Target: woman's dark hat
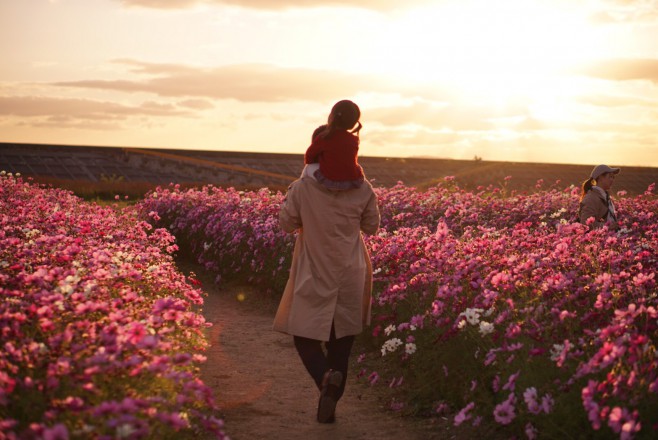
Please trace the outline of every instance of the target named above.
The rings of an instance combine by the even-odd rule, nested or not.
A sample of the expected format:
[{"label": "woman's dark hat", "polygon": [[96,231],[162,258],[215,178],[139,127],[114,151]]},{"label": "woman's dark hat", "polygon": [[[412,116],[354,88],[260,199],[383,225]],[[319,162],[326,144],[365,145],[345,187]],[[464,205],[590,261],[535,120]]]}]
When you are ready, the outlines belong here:
[{"label": "woman's dark hat", "polygon": [[603,174],[608,173],[612,173],[617,174],[620,172],[620,168],[613,168],[606,165],[601,164],[601,165],[596,166],[591,173],[590,177],[593,179],[596,179]]}]

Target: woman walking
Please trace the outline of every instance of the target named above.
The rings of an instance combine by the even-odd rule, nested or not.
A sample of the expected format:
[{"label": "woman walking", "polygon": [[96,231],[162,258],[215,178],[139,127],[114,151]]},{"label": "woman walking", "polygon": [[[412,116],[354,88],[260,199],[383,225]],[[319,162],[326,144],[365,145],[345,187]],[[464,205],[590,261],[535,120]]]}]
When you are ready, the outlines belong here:
[{"label": "woman walking", "polygon": [[290,185],[280,212],[280,226],[287,232],[298,231],[289,278],[274,321],[274,330],[293,335],[294,343],[302,362],[320,391],[317,413],[317,422],[328,423],[335,421],[335,408],[344,391],[350,354],[355,337],[370,320],[370,298],[372,283],[372,271],[369,257],[361,233],[374,234],[379,227],[380,217],[376,196],[370,183],[366,179],[361,186],[338,190],[329,188],[308,175],[304,175]]}]

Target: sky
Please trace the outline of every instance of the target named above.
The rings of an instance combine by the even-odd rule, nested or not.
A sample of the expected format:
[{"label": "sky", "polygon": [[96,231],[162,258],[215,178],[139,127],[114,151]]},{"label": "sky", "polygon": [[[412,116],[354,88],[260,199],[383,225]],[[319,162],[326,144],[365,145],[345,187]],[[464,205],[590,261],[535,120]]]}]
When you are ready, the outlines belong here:
[{"label": "sky", "polygon": [[658,0],[0,0],[0,142],[11,142],[304,154],[314,129],[325,122],[333,104],[342,99],[352,99],[361,109],[360,156],[427,157],[499,161],[658,166]]}]

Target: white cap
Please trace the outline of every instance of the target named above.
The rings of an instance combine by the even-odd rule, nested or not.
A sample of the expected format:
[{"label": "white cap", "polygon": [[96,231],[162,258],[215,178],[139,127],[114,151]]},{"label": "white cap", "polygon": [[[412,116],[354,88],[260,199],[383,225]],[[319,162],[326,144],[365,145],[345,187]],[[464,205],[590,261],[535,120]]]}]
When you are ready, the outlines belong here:
[{"label": "white cap", "polygon": [[601,164],[601,165],[596,166],[593,170],[590,175],[590,178],[596,179],[603,174],[608,173],[612,173],[617,174],[620,172],[620,168],[613,168],[606,165]]}]

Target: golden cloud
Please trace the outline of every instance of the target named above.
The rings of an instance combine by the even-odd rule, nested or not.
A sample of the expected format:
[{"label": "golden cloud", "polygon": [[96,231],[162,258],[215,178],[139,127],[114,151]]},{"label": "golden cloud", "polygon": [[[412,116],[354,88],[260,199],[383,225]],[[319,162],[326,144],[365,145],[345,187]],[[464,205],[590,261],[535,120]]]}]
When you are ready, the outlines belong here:
[{"label": "golden cloud", "polygon": [[149,78],[133,80],[90,80],[59,82],[51,84],[56,86],[119,91],[131,93],[136,92],[144,92],[166,97],[221,99],[233,99],[245,102],[281,102],[295,100],[321,101],[332,100],[339,96],[352,96],[363,91],[414,93],[410,89],[402,90],[391,81],[374,78],[370,76],[328,71],[299,68],[286,68],[263,64],[244,64],[223,66],[209,69],[175,65],[142,63],[132,60],[118,60],[133,67],[131,71]]},{"label": "golden cloud", "polygon": [[645,80],[658,83],[658,59],[654,58],[638,58],[634,59],[630,58],[628,59],[610,59],[593,62],[575,69],[575,72],[592,77],[616,81]]},{"label": "golden cloud", "polygon": [[53,122],[74,120],[106,120],[110,121],[123,120],[132,116],[177,116],[190,115],[188,111],[182,110],[171,104],[164,104],[152,101],[148,101],[136,106],[131,106],[110,102],[93,100],[35,96],[0,96],[0,115],[33,118],[46,117]]},{"label": "golden cloud", "polygon": [[297,8],[330,7],[342,7],[359,8],[377,10],[392,10],[411,7],[417,5],[430,3],[432,0],[410,0],[402,2],[398,0],[119,0],[122,4],[129,7],[136,6],[148,8],[165,9],[176,9],[187,8],[203,4],[208,4],[234,6],[255,9],[277,10]]}]

